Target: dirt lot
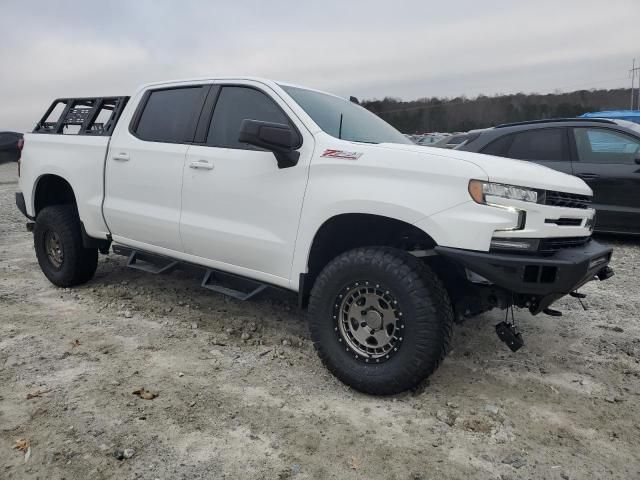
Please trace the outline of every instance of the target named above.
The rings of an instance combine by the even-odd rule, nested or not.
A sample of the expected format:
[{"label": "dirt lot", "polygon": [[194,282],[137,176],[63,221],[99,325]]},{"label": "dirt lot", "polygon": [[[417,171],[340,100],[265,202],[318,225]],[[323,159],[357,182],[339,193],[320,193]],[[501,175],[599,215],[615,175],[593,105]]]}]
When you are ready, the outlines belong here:
[{"label": "dirt lot", "polygon": [[[241,479],[314,478],[357,479],[575,479],[584,478],[621,479],[640,478],[640,240],[603,239],[615,243],[614,279],[585,287],[587,312],[573,299],[561,300],[562,319],[516,313],[527,346],[514,355],[497,339],[492,327],[503,317],[500,311],[485,315],[455,328],[454,350],[423,390],[386,399],[357,394],[334,379],[320,364],[309,341],[303,314],[296,309],[294,296],[273,291],[245,304],[202,290],[194,277],[184,271],[158,277],[125,268],[123,257],[101,256],[97,277],[87,285],[71,290],[52,287],[40,272],[23,219],[14,207],[15,165],[0,165],[0,479],[184,479],[213,478]],[[159,395],[147,401],[131,393],[142,387]],[[13,448],[19,438],[29,440],[29,455]]]}]

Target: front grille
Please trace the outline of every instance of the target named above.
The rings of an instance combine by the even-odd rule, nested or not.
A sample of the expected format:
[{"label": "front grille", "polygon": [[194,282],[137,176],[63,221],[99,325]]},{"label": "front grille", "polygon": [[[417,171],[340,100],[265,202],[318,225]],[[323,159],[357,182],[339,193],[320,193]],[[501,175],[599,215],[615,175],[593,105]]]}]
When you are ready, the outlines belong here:
[{"label": "front grille", "polygon": [[590,241],[591,237],[559,237],[557,238],[550,238],[542,239],[539,247],[539,251],[545,253],[550,253],[555,252],[562,249],[579,247],[584,245]]},{"label": "front grille", "polygon": [[591,204],[591,198],[590,196],[554,191],[546,191],[544,204],[551,206],[557,206],[561,207],[585,209],[590,208]]},{"label": "front grille", "polygon": [[559,226],[580,226],[582,223],[582,219],[578,218],[561,218],[557,219],[545,219],[545,223],[550,224],[555,224]]}]

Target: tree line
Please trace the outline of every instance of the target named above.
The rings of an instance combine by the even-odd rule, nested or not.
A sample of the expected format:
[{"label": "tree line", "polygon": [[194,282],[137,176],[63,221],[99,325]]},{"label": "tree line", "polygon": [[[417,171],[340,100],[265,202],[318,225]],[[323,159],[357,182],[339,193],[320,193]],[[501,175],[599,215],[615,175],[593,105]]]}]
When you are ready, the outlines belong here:
[{"label": "tree line", "polygon": [[375,113],[404,133],[444,132],[467,131],[473,129],[490,127],[502,123],[506,123],[560,117],[573,117],[588,112],[629,108],[630,89],[619,89],[581,90],[567,93],[533,94],[520,93],[507,95],[487,96],[483,95],[470,99],[463,96],[454,98],[423,98],[412,101],[404,101],[398,98],[386,97],[381,100],[365,100],[361,102],[364,107]]}]

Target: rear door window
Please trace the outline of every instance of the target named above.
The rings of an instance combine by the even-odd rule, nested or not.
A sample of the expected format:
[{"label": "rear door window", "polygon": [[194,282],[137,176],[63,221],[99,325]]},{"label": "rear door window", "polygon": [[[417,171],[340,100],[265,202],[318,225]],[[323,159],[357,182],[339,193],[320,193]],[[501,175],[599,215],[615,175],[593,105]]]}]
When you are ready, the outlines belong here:
[{"label": "rear door window", "polygon": [[242,121],[248,119],[290,125],[289,119],[276,103],[266,94],[254,88],[237,86],[223,86],[214,109],[206,145],[226,148],[247,149],[253,150],[258,148],[238,141]]},{"label": "rear door window", "polygon": [[500,156],[505,156],[506,149],[510,143],[512,139],[513,135],[506,135],[491,142],[480,151],[480,153],[491,155]]},{"label": "rear door window", "polygon": [[626,134],[602,128],[592,128],[585,127],[574,129],[578,160],[585,163],[599,163],[634,164],[640,152],[640,140]]},{"label": "rear door window", "polygon": [[507,151],[506,157],[517,159],[539,161],[569,161],[570,159],[566,128],[542,128],[513,134],[513,140]]},{"label": "rear door window", "polygon": [[137,137],[143,140],[150,141],[172,143],[181,143],[189,141],[186,134],[191,133],[195,127],[195,123],[202,107],[203,93],[207,87],[197,86],[185,88],[176,88],[151,91],[141,113],[134,132]]}]

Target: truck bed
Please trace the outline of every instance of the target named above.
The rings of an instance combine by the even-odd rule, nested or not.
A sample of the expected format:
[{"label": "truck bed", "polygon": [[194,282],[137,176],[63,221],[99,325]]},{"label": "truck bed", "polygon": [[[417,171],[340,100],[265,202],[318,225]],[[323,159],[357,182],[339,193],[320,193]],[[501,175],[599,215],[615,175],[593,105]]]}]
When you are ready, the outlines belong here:
[{"label": "truck bed", "polygon": [[[102,239],[108,230],[103,218],[101,208],[104,191],[103,176],[105,160],[110,140],[110,136],[70,135],[56,135],[28,133],[23,137],[28,148],[24,149],[21,161],[21,169],[20,184],[35,187],[43,175],[57,175],[65,179],[73,187],[80,216],[83,220],[85,229],[88,234]],[[33,209],[33,190],[22,188],[29,215],[35,216]]]},{"label": "truck bed", "polygon": [[[111,135],[129,99],[128,96],[114,97],[62,98],[54,100],[35,127],[32,133],[25,134],[24,139],[28,148],[24,149],[21,160],[21,184],[35,187],[44,175],[56,175],[66,180],[73,188],[80,216],[87,234],[97,238],[103,238],[108,232],[102,213],[102,204],[104,193],[104,167]],[[28,215],[35,216],[33,196],[35,191],[22,188]]]}]

